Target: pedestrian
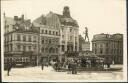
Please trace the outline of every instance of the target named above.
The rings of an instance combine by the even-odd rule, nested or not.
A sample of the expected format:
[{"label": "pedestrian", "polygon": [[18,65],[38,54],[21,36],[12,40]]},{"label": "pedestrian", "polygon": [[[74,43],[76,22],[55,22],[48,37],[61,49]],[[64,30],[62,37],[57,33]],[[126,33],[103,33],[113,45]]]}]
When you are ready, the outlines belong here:
[{"label": "pedestrian", "polygon": [[68,73],[70,74],[72,67],[70,60],[67,64],[68,66]]},{"label": "pedestrian", "polygon": [[72,74],[74,74],[75,66],[74,61],[72,59],[71,66]]},{"label": "pedestrian", "polygon": [[44,68],[44,64],[42,62],[41,68],[42,66],[42,71]]},{"label": "pedestrian", "polygon": [[77,62],[75,60],[74,65],[74,73],[72,74],[77,74]]},{"label": "pedestrian", "polygon": [[9,77],[9,72],[10,72],[12,67],[12,63],[8,63],[7,68],[7,74]]}]

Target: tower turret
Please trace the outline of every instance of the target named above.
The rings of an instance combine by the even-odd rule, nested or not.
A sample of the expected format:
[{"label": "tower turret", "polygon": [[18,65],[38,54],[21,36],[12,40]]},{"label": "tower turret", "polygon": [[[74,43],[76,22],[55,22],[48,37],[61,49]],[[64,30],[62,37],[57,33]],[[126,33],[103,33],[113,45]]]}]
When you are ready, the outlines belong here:
[{"label": "tower turret", "polygon": [[68,6],[65,6],[63,10],[63,16],[68,17],[72,17],[70,15],[70,11]]}]

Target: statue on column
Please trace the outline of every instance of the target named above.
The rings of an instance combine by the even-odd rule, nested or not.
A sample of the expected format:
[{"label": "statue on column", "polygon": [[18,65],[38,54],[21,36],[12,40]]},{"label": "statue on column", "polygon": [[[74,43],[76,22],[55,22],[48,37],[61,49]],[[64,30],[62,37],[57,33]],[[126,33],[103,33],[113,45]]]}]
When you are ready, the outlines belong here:
[{"label": "statue on column", "polygon": [[88,43],[89,41],[88,30],[87,26],[86,28],[85,26],[85,33],[84,31],[85,37],[85,42],[87,37],[88,39]]}]

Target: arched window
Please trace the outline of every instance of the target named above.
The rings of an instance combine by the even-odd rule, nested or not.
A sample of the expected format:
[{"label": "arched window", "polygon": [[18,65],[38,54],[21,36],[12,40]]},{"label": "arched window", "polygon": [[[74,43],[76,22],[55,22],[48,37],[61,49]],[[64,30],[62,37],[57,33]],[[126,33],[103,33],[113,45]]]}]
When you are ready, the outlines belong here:
[{"label": "arched window", "polygon": [[103,53],[103,49],[101,47],[100,51],[101,55]]},{"label": "arched window", "polygon": [[52,46],[49,50],[49,53],[52,53]]}]

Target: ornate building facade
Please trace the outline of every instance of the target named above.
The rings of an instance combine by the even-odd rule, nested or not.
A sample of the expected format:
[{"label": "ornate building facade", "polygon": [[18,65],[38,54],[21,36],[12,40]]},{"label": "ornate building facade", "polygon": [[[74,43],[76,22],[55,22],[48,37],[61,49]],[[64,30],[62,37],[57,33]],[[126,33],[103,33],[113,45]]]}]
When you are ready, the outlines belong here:
[{"label": "ornate building facade", "polygon": [[6,17],[4,13],[4,16],[5,20],[4,25],[5,23],[4,30],[5,30],[4,35],[4,47],[5,63],[9,58],[12,62],[14,60],[18,62],[29,61],[27,62],[31,62],[35,65],[36,63],[37,65],[41,63],[42,61],[50,59],[51,60],[57,60],[59,57],[60,61],[62,58],[61,54],[62,55],[68,52],[78,52],[79,50],[79,27],[76,21],[70,15],[69,7],[65,6],[67,7],[64,7],[63,13],[62,15],[51,12],[50,12],[45,16],[43,15],[34,20],[31,24],[31,19],[25,19],[23,14],[21,17],[15,16],[13,17],[15,18]]},{"label": "ornate building facade", "polygon": [[[33,21],[34,26],[39,27],[40,27],[40,36],[44,37],[47,41],[47,39],[52,41],[56,41],[51,44],[51,46],[49,43],[50,48],[48,49],[52,48],[53,49],[54,47],[55,51],[57,51],[55,55],[62,55],[66,52],[69,51],[67,52],[79,51],[79,27],[76,21],[76,20],[73,19],[70,15],[69,7],[65,6],[63,11],[63,15],[58,14],[51,12],[50,12],[45,16],[47,17],[43,16],[43,15]],[[50,55],[48,54],[50,53],[46,54],[46,55]],[[40,52],[43,54],[41,51]]]},{"label": "ornate building facade", "polygon": [[[28,62],[32,61],[30,62],[35,65],[36,64],[36,60],[37,56],[36,57],[38,50],[38,32],[35,30],[33,30],[33,27],[29,19],[27,20],[24,19],[24,15],[23,14],[21,18],[17,17],[19,16],[14,16],[14,18],[12,18],[4,16],[5,19],[3,20],[5,21],[4,24],[5,25],[4,28],[5,31],[4,36],[4,57],[5,63],[8,61],[15,61],[20,63],[21,62]],[[31,61],[30,59],[31,56]]]},{"label": "ornate building facade", "polygon": [[92,51],[93,51],[95,55],[109,59],[107,60],[113,62],[116,64],[122,64],[123,62],[123,34],[112,34],[114,35],[106,34],[96,34],[98,35],[94,35],[92,41]]}]

